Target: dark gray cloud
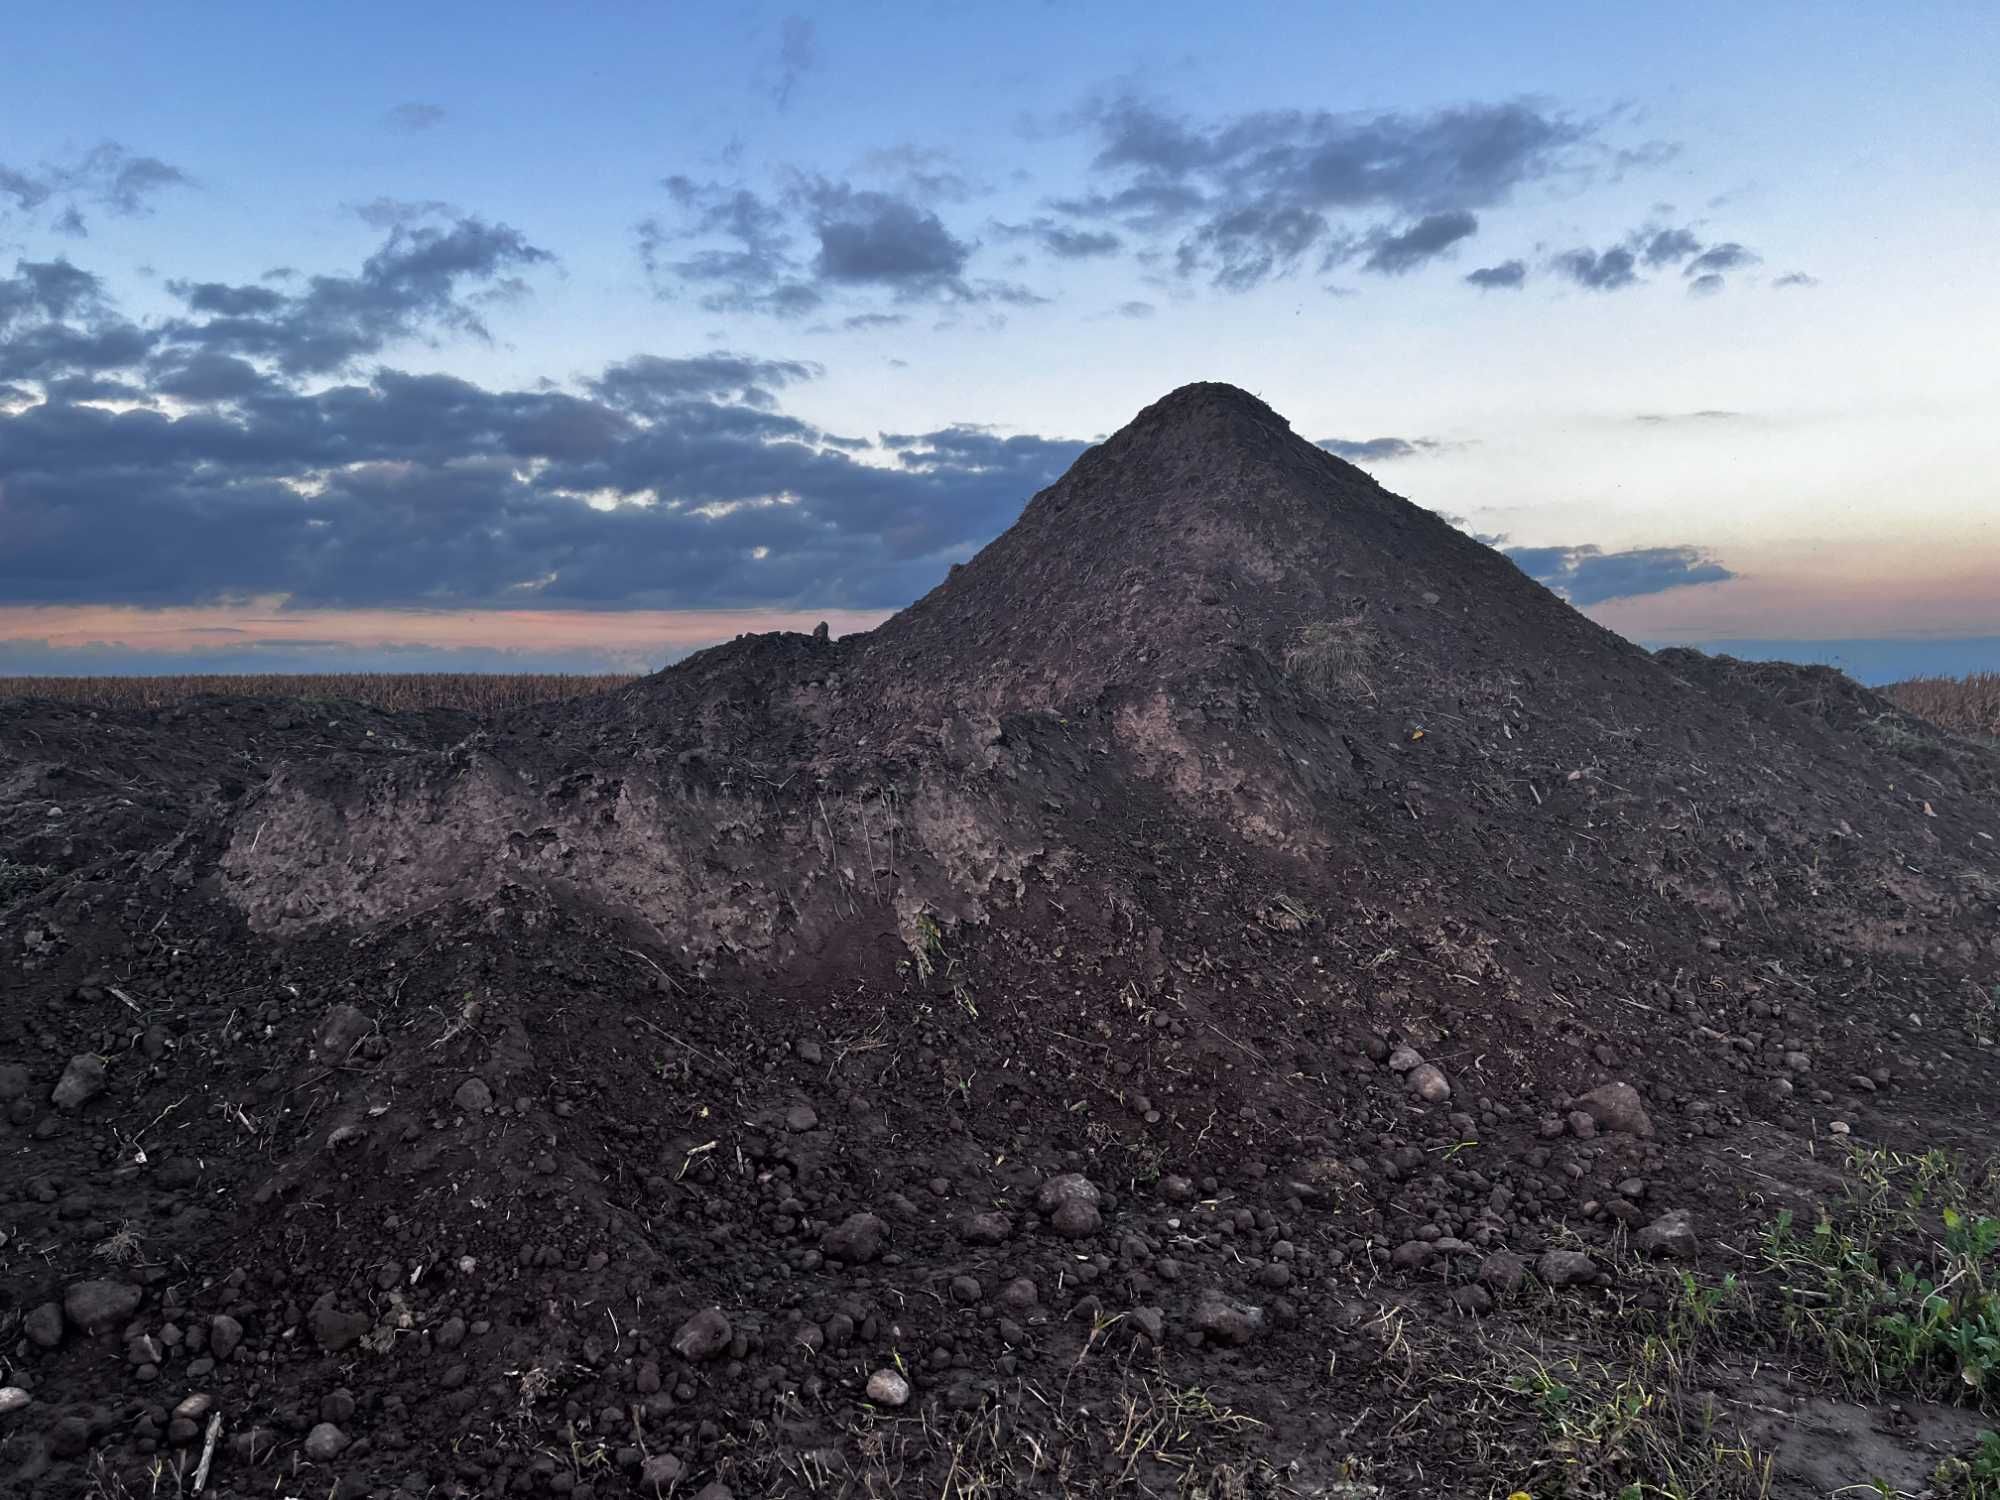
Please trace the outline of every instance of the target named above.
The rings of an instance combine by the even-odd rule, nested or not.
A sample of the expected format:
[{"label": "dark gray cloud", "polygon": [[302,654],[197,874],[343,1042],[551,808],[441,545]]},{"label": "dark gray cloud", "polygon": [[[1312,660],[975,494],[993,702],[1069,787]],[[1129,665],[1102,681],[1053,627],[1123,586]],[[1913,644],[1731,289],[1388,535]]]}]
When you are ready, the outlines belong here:
[{"label": "dark gray cloud", "polygon": [[1467,210],[1448,210],[1427,215],[1402,232],[1383,236],[1373,242],[1373,247],[1363,264],[1363,269],[1386,274],[1402,274],[1420,267],[1478,231],[1478,219]]},{"label": "dark gray cloud", "polygon": [[1817,278],[1803,272],[1791,272],[1778,277],[1772,284],[1775,289],[1782,289],[1795,287],[1806,288],[1817,286],[1819,282]]},{"label": "dark gray cloud", "polygon": [[1054,208],[1073,217],[1111,221],[1137,232],[1170,237],[1181,274],[1206,276],[1224,289],[1241,290],[1295,270],[1312,254],[1322,264],[1370,248],[1382,256],[1376,270],[1409,269],[1477,228],[1470,211],[1503,202],[1525,183],[1584,166],[1594,144],[1592,127],[1525,103],[1478,104],[1423,113],[1348,115],[1290,110],[1258,112],[1204,125],[1126,97],[1085,110],[1081,120],[1099,139],[1093,169],[1105,185],[1054,201]]},{"label": "dark gray cloud", "polygon": [[788,108],[801,79],[817,65],[819,53],[816,24],[809,18],[788,14],[781,20],[777,62],[778,77],[771,95],[780,110]]},{"label": "dark gray cloud", "polygon": [[[953,233],[933,207],[912,193],[868,188],[820,177],[796,177],[778,194],[767,196],[745,186],[698,182],[679,176],[664,180],[675,211],[647,219],[637,227],[641,260],[661,297],[690,289],[708,310],[765,312],[784,317],[802,317],[840,299],[880,292],[898,303],[1002,303],[1028,305],[1045,299],[1023,285],[967,275],[976,243]],[[893,153],[904,170],[930,153]]]},{"label": "dark gray cloud", "polygon": [[1641,231],[1634,235],[1634,240],[1643,243],[1642,257],[1647,265],[1655,268],[1676,263],[1698,253],[1702,248],[1701,241],[1688,228],[1667,228],[1649,232]]},{"label": "dark gray cloud", "polygon": [[88,233],[79,204],[87,202],[116,216],[135,217],[151,212],[156,198],[168,190],[193,186],[193,180],[182,170],[151,155],[134,153],[115,141],[105,140],[80,155],[31,169],[0,163],[0,199],[11,199],[17,212],[35,212],[59,196],[69,200],[50,225],[53,232],[80,239]]},{"label": "dark gray cloud", "polygon": [[1598,291],[1616,291],[1642,284],[1640,267],[1656,270],[1680,264],[1691,295],[1709,296],[1723,289],[1725,272],[1759,263],[1760,256],[1739,242],[1729,241],[1707,246],[1690,228],[1652,226],[1634,230],[1618,245],[1599,252],[1583,246],[1555,256],[1550,266],[1559,274],[1581,286]]},{"label": "dark gray cloud", "polygon": [[383,122],[391,128],[408,133],[419,133],[435,129],[444,123],[448,113],[440,106],[422,101],[408,101],[396,105],[386,112]]},{"label": "dark gray cloud", "polygon": [[105,299],[99,278],[64,261],[34,262],[18,261],[13,277],[0,278],[0,382],[56,381],[98,376],[130,366],[143,358],[153,346],[153,335],[119,315]]},{"label": "dark gray cloud", "polygon": [[675,359],[643,354],[613,365],[586,385],[593,395],[613,409],[648,418],[660,417],[673,408],[692,402],[720,402],[770,410],[777,406],[776,392],[783,387],[814,379],[823,373],[819,366],[805,362],[768,360],[730,353],[716,353]]},{"label": "dark gray cloud", "polygon": [[486,325],[468,294],[494,287],[516,271],[550,263],[554,258],[511,228],[468,217],[447,225],[398,225],[355,276],[313,276],[297,294],[268,287],[179,282],[168,284],[197,318],[171,320],[160,334],[167,343],[274,362],[281,374],[295,377],[338,373],[398,342],[447,332],[486,340]]},{"label": "dark gray cloud", "polygon": [[1121,237],[1109,231],[1075,227],[1048,217],[1043,217],[1021,225],[997,224],[993,227],[1007,238],[1029,238],[1057,260],[1082,260],[1114,254],[1124,247]]},{"label": "dark gray cloud", "polygon": [[1716,244],[1689,261],[1683,273],[1689,277],[1722,273],[1760,263],[1761,257],[1741,244],[1732,241]]},{"label": "dark gray cloud", "polygon": [[812,225],[820,248],[812,266],[822,281],[884,287],[906,296],[923,296],[960,287],[972,246],[952,235],[935,212],[888,193],[856,189],[847,183],[815,182],[806,193]]},{"label": "dark gray cloud", "polygon": [[1518,259],[1511,259],[1492,266],[1475,269],[1463,278],[1466,283],[1483,290],[1507,289],[1518,290],[1524,286],[1527,273],[1525,263]]},{"label": "dark gray cloud", "polygon": [[49,198],[52,189],[45,177],[0,163],[0,197],[11,198],[17,210],[24,211],[36,209]]},{"label": "dark gray cloud", "polygon": [[1440,440],[1424,438],[1379,437],[1367,440],[1330,438],[1319,440],[1317,446],[1339,457],[1358,464],[1380,463],[1435,453],[1449,446]]},{"label": "dark gray cloud", "polygon": [[56,190],[82,195],[117,215],[136,216],[151,212],[153,198],[168,189],[192,186],[192,180],[182,170],[153,156],[133,153],[113,140],[100,143],[78,160],[52,169],[49,179]]},{"label": "dark gray cloud", "polygon": [[1637,284],[1635,252],[1621,246],[1598,252],[1583,247],[1558,254],[1551,263],[1556,272],[1579,285],[1592,290],[1607,291],[1623,289]]},{"label": "dark gray cloud", "polygon": [[1058,477],[1084,445],[963,426],[870,439],[825,432],[780,409],[781,395],[819,375],[812,364],[726,353],[624,359],[571,389],[490,390],[452,377],[374,368],[365,379],[306,387],[299,379],[300,320],[314,318],[342,348],[455,327],[466,281],[524,253],[522,246],[471,220],[475,231],[396,231],[360,274],[306,278],[296,294],[192,280],[175,283],[189,317],[146,329],[125,319],[90,273],[62,262],[25,263],[0,282],[1,488],[6,498],[10,545],[0,549],[0,601],[188,603],[276,592],[299,604],[632,607],[812,604],[891,607],[913,597],[1011,521],[1026,497]]},{"label": "dark gray cloud", "polygon": [[842,326],[849,331],[872,331],[901,326],[909,321],[908,315],[872,312],[847,316],[842,322]]},{"label": "dark gray cloud", "polygon": [[698,182],[679,174],[662,181],[674,206],[673,218],[649,217],[637,226],[641,262],[662,296],[681,284],[700,288],[699,303],[710,311],[765,311],[794,317],[814,310],[824,299],[792,254],[794,239],[787,210],[749,189]]},{"label": "dark gray cloud", "polygon": [[1608,553],[1593,545],[1563,547],[1508,547],[1501,550],[1524,572],[1580,607],[1705,583],[1725,581],[1737,575],[1694,546],[1643,548]]}]

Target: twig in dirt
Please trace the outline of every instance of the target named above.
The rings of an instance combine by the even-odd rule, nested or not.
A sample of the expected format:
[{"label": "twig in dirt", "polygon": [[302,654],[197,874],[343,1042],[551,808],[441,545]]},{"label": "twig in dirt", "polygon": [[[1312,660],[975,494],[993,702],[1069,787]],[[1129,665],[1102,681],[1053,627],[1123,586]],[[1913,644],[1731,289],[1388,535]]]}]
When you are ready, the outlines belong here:
[{"label": "twig in dirt", "polygon": [[143,1014],[142,1007],[123,990],[116,986],[105,986],[108,992],[137,1014]]},{"label": "twig in dirt", "polygon": [[1209,1029],[1232,1045],[1245,1052],[1248,1056],[1261,1063],[1265,1061],[1264,1057],[1254,1049],[1243,1043],[1229,1036],[1213,1023],[1209,1023]]},{"label": "twig in dirt", "polygon": [[637,1016],[640,1023],[669,1041],[727,1071],[727,1065],[714,1055],[694,1046],[643,1016]]},{"label": "twig in dirt", "polygon": [[628,948],[621,950],[650,965],[677,994],[685,994],[684,990],[663,967],[647,955],[638,950]]},{"label": "twig in dirt", "polygon": [[212,1413],[206,1431],[202,1454],[192,1482],[192,1491],[197,1497],[201,1494],[207,1481],[211,1464],[223,1424],[222,1413],[218,1410]]}]

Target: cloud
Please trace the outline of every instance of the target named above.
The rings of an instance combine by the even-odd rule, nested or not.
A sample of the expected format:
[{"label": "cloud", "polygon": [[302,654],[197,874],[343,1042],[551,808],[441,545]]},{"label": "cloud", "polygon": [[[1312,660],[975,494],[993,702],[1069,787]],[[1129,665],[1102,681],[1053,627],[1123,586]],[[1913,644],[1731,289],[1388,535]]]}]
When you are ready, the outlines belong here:
[{"label": "cloud", "polygon": [[1466,283],[1483,290],[1505,289],[1520,290],[1526,281],[1526,266],[1522,260],[1511,259],[1492,266],[1475,269],[1463,278]]},{"label": "cloud", "polygon": [[168,189],[191,186],[193,181],[180,169],[152,156],[132,153],[115,141],[106,140],[73,163],[53,169],[50,180],[55,189],[85,195],[114,214],[131,217],[150,213],[154,197]]},{"label": "cloud", "polygon": [[1550,265],[1559,274],[1590,290],[1615,291],[1642,284],[1638,268],[1658,269],[1685,262],[1683,272],[1693,295],[1710,295],[1722,289],[1724,272],[1759,263],[1760,256],[1735,240],[1704,247],[1692,229],[1648,227],[1631,231],[1620,244],[1599,252],[1583,246],[1556,255]]},{"label": "cloud", "polygon": [[1635,234],[1634,241],[1643,241],[1642,257],[1648,266],[1656,268],[1678,262],[1698,253],[1702,249],[1701,241],[1687,228],[1667,228],[1649,233],[1642,231]]},{"label": "cloud", "polygon": [[411,134],[420,133],[435,129],[442,125],[447,117],[447,112],[442,106],[420,101],[410,101],[397,104],[385,113],[384,122],[389,128]]},{"label": "cloud", "polygon": [[[869,439],[824,431],[783,410],[784,396],[819,377],[817,365],[738,354],[634,355],[574,385],[504,389],[373,366],[364,379],[342,379],[356,348],[461,326],[466,285],[533,248],[474,220],[447,230],[398,230],[358,274],[305,277],[296,293],[210,281],[176,282],[187,317],[144,329],[123,318],[92,273],[63,262],[25,263],[0,282],[0,349],[10,400],[0,411],[0,475],[9,541],[0,551],[0,602],[166,604],[283,595],[295,607],[520,607],[525,587],[537,607],[577,609],[901,605],[1006,526],[1027,496],[1058,478],[1084,444],[963,425]],[[318,385],[300,378],[305,365],[325,366]]]},{"label": "cloud", "polygon": [[1318,446],[1336,456],[1357,464],[1378,463],[1435,453],[1450,445],[1439,440],[1428,438],[1407,439],[1399,437],[1380,437],[1367,440],[1355,440],[1332,438],[1319,440]]},{"label": "cloud", "polygon": [[[637,236],[642,262],[661,297],[693,289],[701,306],[715,312],[761,312],[796,318],[819,310],[833,300],[880,291],[898,302],[1034,304],[1045,299],[1026,286],[967,275],[976,244],[951,232],[935,209],[909,193],[859,187],[848,181],[799,176],[770,197],[746,186],[698,182],[680,175],[664,180],[674,213],[641,221]],[[1068,248],[1082,252],[1092,248],[1080,239]]]},{"label": "cloud", "polygon": [[106,301],[99,278],[64,261],[36,262],[21,260],[10,278],[0,278],[0,382],[74,380],[126,368],[144,358],[153,346],[155,336],[120,316]]},{"label": "cloud", "polygon": [[104,140],[83,154],[32,170],[0,163],[0,199],[12,199],[15,210],[32,213],[60,194],[72,198],[50,226],[55,233],[75,238],[85,237],[86,229],[77,199],[91,203],[118,217],[136,217],[152,212],[153,200],[168,190],[193,186],[192,179],[182,170],[153,156],[133,153],[116,141]]},{"label": "cloud", "polygon": [[1110,231],[1076,228],[1046,216],[1024,225],[999,224],[993,227],[1010,238],[1031,238],[1057,260],[1080,260],[1110,255],[1123,248],[1123,239]]},{"label": "cloud", "polygon": [[1449,210],[1425,216],[1405,231],[1377,239],[1362,268],[1384,274],[1403,274],[1425,264],[1477,232],[1478,220],[1474,214],[1465,210]]},{"label": "cloud", "polygon": [[907,314],[893,314],[872,312],[847,316],[841,325],[849,331],[871,331],[901,326],[909,321]]},{"label": "cloud", "polygon": [[1721,273],[1761,263],[1761,257],[1741,244],[1731,241],[1712,246],[1690,261],[1684,270],[1684,276],[1695,277]]},{"label": "cloud", "polygon": [[1132,319],[1145,319],[1154,316],[1156,309],[1153,303],[1141,300],[1129,300],[1119,304],[1116,310],[1120,316]]},{"label": "cloud", "polygon": [[1636,257],[1632,251],[1623,247],[1615,247],[1601,252],[1594,252],[1587,248],[1578,248],[1557,255],[1551,263],[1554,270],[1579,285],[1592,290],[1606,291],[1617,290],[1637,284],[1638,279],[1635,273]]},{"label": "cloud", "polygon": [[1808,288],[1819,285],[1819,279],[1803,272],[1791,272],[1778,277],[1772,284],[1775,290],[1795,287]]},{"label": "cloud", "polygon": [[461,216],[460,211],[450,204],[439,200],[406,200],[385,196],[380,196],[365,203],[348,205],[353,213],[372,228],[387,230],[409,225],[427,218],[451,219]]},{"label": "cloud", "polygon": [[795,15],[786,15],[781,21],[777,61],[779,78],[772,91],[772,96],[780,111],[788,108],[800,80],[818,64],[818,42],[816,25],[811,19]]},{"label": "cloud", "polygon": [[1711,422],[1743,419],[1744,413],[1725,409],[1701,409],[1682,413],[1658,413],[1648,412],[1635,414],[1631,420],[1639,423],[1653,425],[1687,422]]},{"label": "cloud", "polygon": [[949,233],[936,213],[890,194],[821,181],[808,191],[812,224],[820,246],[813,268],[822,281],[887,287],[905,296],[921,296],[957,286],[971,254],[971,246]]},{"label": "cloud", "polygon": [[0,162],[0,195],[12,199],[17,210],[26,211],[38,208],[50,195],[52,189],[45,177],[8,166]]},{"label": "cloud", "polygon": [[597,398],[614,409],[647,417],[660,417],[674,407],[692,402],[735,403],[766,410],[776,408],[776,390],[820,377],[822,368],[806,362],[766,360],[726,352],[683,358],[640,355],[610,366],[586,385]]},{"label": "cloud", "polygon": [[169,287],[197,317],[165,323],[160,335],[169,343],[251,358],[269,358],[286,377],[339,373],[399,342],[448,332],[485,340],[489,332],[466,290],[490,289],[515,271],[551,263],[554,258],[511,228],[466,216],[447,226],[398,224],[355,276],[313,276],[296,295],[264,287],[171,281]]},{"label": "cloud", "polygon": [[1525,102],[1485,103],[1419,113],[1338,114],[1292,110],[1260,111],[1204,125],[1128,97],[1088,107],[1078,118],[1099,144],[1091,166],[1098,185],[1054,201],[1054,209],[1075,218],[1115,222],[1134,232],[1169,237],[1181,275],[1204,275],[1223,289],[1244,290],[1295,270],[1317,251],[1322,266],[1361,247],[1381,255],[1377,270],[1410,269],[1476,228],[1471,211],[1506,201],[1521,185],[1586,166],[1595,128]]},{"label": "cloud", "polygon": [[1579,607],[1706,583],[1725,581],[1738,576],[1697,548],[1689,546],[1643,548],[1607,553],[1595,545],[1561,547],[1508,547],[1501,550],[1526,573]]}]

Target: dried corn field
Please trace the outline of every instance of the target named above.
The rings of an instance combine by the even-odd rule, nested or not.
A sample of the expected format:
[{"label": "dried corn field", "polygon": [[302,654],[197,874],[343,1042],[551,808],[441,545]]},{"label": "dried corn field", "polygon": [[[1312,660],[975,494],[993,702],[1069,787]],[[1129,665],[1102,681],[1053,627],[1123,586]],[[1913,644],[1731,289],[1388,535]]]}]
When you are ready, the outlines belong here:
[{"label": "dried corn field", "polygon": [[443,709],[487,713],[603,692],[635,681],[634,676],[606,674],[349,673],[339,674],[180,675],[103,677],[0,677],[0,700],[35,698],[108,709],[168,708],[203,695],[358,702],[391,711]]},{"label": "dried corn field", "polygon": [[1981,672],[1959,677],[1923,677],[1906,680],[1883,689],[1884,694],[1902,708],[1953,732],[2000,737],[2000,672]]}]

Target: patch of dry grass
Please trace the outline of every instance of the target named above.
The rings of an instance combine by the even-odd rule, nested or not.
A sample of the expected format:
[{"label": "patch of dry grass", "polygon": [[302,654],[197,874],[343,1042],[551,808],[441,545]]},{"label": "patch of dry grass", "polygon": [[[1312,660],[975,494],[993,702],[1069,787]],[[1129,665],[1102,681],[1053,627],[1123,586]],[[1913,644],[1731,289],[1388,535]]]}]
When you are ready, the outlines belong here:
[{"label": "patch of dry grass", "polygon": [[1313,691],[1328,695],[1337,694],[1353,698],[1374,696],[1369,674],[1379,652],[1379,640],[1360,614],[1311,623],[1299,628],[1283,657],[1285,670]]},{"label": "patch of dry grass", "polygon": [[1895,683],[1882,690],[1885,696],[1906,711],[1955,733],[2000,737],[2000,672],[1979,672],[1960,677],[1918,677]]}]

